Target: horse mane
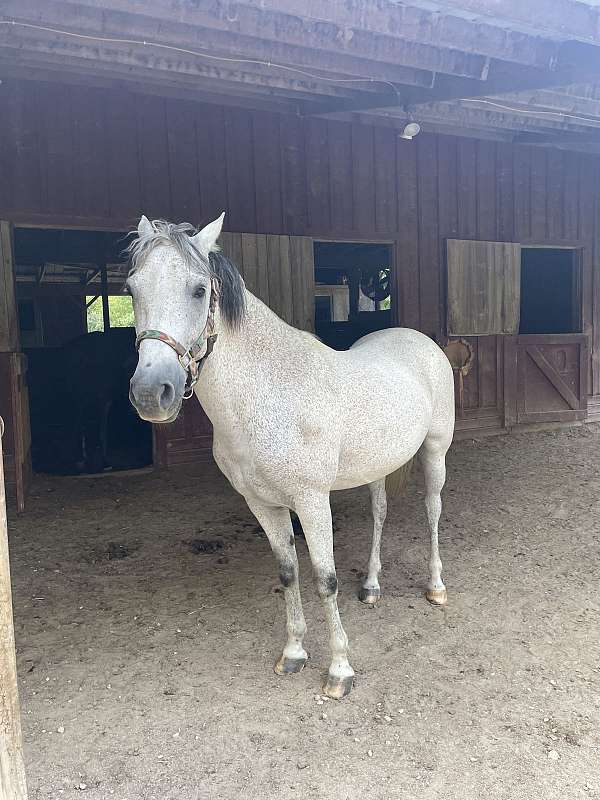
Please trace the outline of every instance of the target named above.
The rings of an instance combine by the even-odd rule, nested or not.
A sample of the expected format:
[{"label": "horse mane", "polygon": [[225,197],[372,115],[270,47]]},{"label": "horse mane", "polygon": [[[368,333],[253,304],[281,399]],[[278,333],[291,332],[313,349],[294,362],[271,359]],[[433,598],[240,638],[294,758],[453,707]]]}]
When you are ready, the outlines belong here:
[{"label": "horse mane", "polygon": [[126,249],[130,259],[130,276],[140,269],[151,251],[159,245],[167,245],[175,247],[185,263],[209,275],[217,292],[219,309],[226,323],[232,328],[239,328],[246,312],[245,287],[244,282],[236,266],[218,250],[211,251],[207,259],[196,249],[191,240],[199,231],[189,223],[174,224],[160,219],[152,221],[152,231],[140,235],[137,231],[133,232],[136,236]]}]

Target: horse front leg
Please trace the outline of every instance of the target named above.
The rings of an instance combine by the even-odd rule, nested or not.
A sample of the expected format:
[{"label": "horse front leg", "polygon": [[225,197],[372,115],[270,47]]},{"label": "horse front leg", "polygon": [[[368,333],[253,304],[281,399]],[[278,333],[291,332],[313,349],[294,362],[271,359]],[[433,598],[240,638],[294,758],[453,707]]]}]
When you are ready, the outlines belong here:
[{"label": "horse front leg", "polygon": [[322,495],[302,500],[297,506],[296,511],[300,519],[308,547],[317,585],[318,592],[323,602],[330,633],[330,642],[332,658],[323,692],[332,699],[341,699],[352,690],[354,672],[348,661],[348,639],[341,622],[337,603],[338,587],[333,551],[333,536],[331,512],[328,495]]},{"label": "horse front leg", "polygon": [[303,641],[306,629],[299,586],[299,572],[294,533],[288,508],[270,507],[248,501],[250,509],[266,533],[278,565],[280,581],[283,587],[286,604],[288,638],[281,657],[274,666],[275,672],[280,675],[300,672],[306,664],[308,656],[303,647]]}]

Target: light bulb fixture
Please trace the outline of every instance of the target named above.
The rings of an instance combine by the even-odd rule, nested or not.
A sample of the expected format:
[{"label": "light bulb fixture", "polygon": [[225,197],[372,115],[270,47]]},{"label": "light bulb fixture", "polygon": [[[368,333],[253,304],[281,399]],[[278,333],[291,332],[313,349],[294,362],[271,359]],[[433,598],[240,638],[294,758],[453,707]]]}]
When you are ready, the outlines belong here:
[{"label": "light bulb fixture", "polygon": [[415,136],[419,134],[421,128],[419,124],[415,122],[410,122],[405,125],[403,130],[399,137],[407,140],[412,140]]}]

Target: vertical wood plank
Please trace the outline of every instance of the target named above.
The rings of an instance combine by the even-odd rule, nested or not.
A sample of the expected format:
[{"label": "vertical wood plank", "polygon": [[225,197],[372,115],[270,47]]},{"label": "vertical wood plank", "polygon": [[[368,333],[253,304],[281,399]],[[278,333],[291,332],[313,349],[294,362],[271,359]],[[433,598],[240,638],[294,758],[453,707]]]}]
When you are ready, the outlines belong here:
[{"label": "vertical wood plank", "polygon": [[15,352],[20,350],[18,315],[16,299],[14,266],[12,226],[7,221],[0,221],[0,352]]},{"label": "vertical wood plank", "polygon": [[220,244],[224,254],[238,269],[243,278],[243,255],[242,238],[243,234],[237,233],[222,233],[220,239]]},{"label": "vertical wood plank", "polygon": [[328,130],[330,177],[331,226],[334,232],[352,231],[354,215],[352,175],[353,155],[352,128],[348,123],[336,121],[328,121]]},{"label": "vertical wood plank", "polygon": [[107,127],[106,132],[108,157],[107,170],[110,189],[110,215],[114,219],[124,223],[124,227],[138,218],[142,211],[137,135],[134,97],[128,92],[117,90],[110,95],[110,112],[107,117]]},{"label": "vertical wood plank", "polygon": [[225,225],[229,230],[230,225],[224,115],[223,107],[200,104],[196,109],[196,130],[198,174],[201,208],[201,220],[205,224],[215,219],[224,211],[226,212]]},{"label": "vertical wood plank", "polygon": [[267,244],[267,236],[259,233],[256,237],[258,273],[257,280],[257,297],[268,305],[269,303],[270,289],[268,253]]},{"label": "vertical wood plank", "polygon": [[201,220],[201,208],[199,186],[199,172],[197,160],[195,115],[196,111],[194,104],[178,100],[166,99],[166,118],[170,192],[172,200],[171,211],[174,220],[178,222],[188,222],[197,226]]},{"label": "vertical wood plank", "polygon": [[496,202],[498,225],[497,236],[500,241],[513,241],[515,237],[514,226],[514,184],[513,161],[514,149],[512,145],[499,141],[496,145],[496,166],[497,198]]},{"label": "vertical wood plank", "polygon": [[514,223],[515,241],[528,241],[532,238],[531,217],[531,167],[530,154],[533,147],[517,146],[514,150],[514,208],[515,212]]},{"label": "vertical wood plank", "polygon": [[[15,207],[16,198],[13,188],[16,182],[15,176],[17,157],[16,140],[13,134],[13,128],[11,124],[0,124],[0,188],[0,212],[9,217],[11,212]],[[12,106],[16,99],[18,81],[11,84],[7,82],[0,83],[0,102],[6,122],[12,119]]]},{"label": "vertical wood plank", "polygon": [[[590,215],[590,226],[592,234],[591,259],[592,283],[593,298],[592,317],[593,334],[591,344],[592,377],[591,390],[594,395],[600,394],[600,203],[594,193],[594,202],[591,209],[587,209],[586,213]],[[592,180],[597,186],[600,179],[600,167],[595,159],[592,174]]]},{"label": "vertical wood plank", "polygon": [[374,179],[375,201],[375,229],[380,233],[395,235],[397,230],[397,222],[396,211],[397,207],[396,182],[396,131],[381,127],[375,127],[373,131],[374,135]]},{"label": "vertical wood plank", "polygon": [[259,270],[258,259],[257,238],[257,234],[241,234],[241,240],[243,271],[243,275],[246,286],[249,291],[256,295],[258,291],[258,274]]},{"label": "vertical wood plank", "polygon": [[252,113],[243,109],[228,108],[224,110],[225,122],[225,130],[229,208],[229,227],[234,230],[242,232],[256,232],[255,173],[254,175]]},{"label": "vertical wood plank", "polygon": [[69,91],[71,98],[73,133],[73,151],[71,155],[75,165],[74,198],[77,215],[107,218],[109,213],[108,155],[106,141],[106,107],[108,95],[106,90],[98,89],[90,92],[88,87],[78,86],[70,86]]},{"label": "vertical wood plank", "polygon": [[0,418],[0,633],[0,685],[2,689],[0,693],[0,796],[12,800],[27,800],[27,793],[23,754],[23,749],[17,676],[9,556],[7,519],[5,495],[2,445],[3,423]]},{"label": "vertical wood plank", "polygon": [[497,392],[496,381],[497,375],[496,352],[496,336],[486,336],[478,338],[478,350],[477,354],[478,368],[478,405],[480,408],[487,407],[496,407],[497,401]]},{"label": "vertical wood plank", "polygon": [[293,285],[291,268],[290,245],[290,236],[279,236],[279,267],[280,281],[281,303],[281,318],[292,326],[294,323],[293,292]]},{"label": "vertical wood plank", "polygon": [[35,212],[40,211],[40,151],[38,110],[35,93],[29,83],[10,82],[6,104],[2,111],[2,127],[7,128],[7,134],[13,144],[14,161],[10,167],[11,181],[10,190],[14,195],[13,204],[16,209]]},{"label": "vertical wood plank", "polygon": [[546,159],[547,161],[546,194],[547,240],[552,243],[560,242],[564,236],[565,185],[565,154],[560,150],[553,148],[548,148]]},{"label": "vertical wood plank", "polygon": [[435,137],[427,134],[417,137],[418,218],[419,250],[419,301],[421,309],[420,327],[422,331],[439,342],[441,334],[440,305],[440,283],[441,279],[440,258],[440,248],[438,226],[437,150]]},{"label": "vertical wood plank", "polygon": [[[45,84],[38,117],[43,145],[42,156],[42,168],[45,191],[45,210],[60,214],[70,214],[75,212],[74,180],[76,167],[73,156],[74,149],[72,115],[70,94],[65,87],[54,84]],[[137,164],[137,149],[134,156]]]},{"label": "vertical wood plank", "polygon": [[457,179],[457,164],[458,158],[457,151],[458,137],[440,136],[438,140],[438,181],[439,231],[441,239],[458,237],[458,202]]},{"label": "vertical wood plank", "polygon": [[310,331],[314,331],[314,248],[312,240],[305,237],[299,237],[291,236],[290,241],[290,259],[293,294],[293,325],[298,328]]},{"label": "vertical wood plank", "polygon": [[[585,215],[589,220],[593,219],[593,211],[588,207],[579,205],[579,183],[581,164],[581,157],[578,153],[564,151],[563,155],[564,177],[563,231],[563,235],[566,240],[572,242],[578,238],[578,226],[580,215]],[[596,163],[594,158],[590,165],[594,168]],[[593,225],[590,226],[593,236]]]},{"label": "vertical wood plank", "polygon": [[307,194],[304,120],[293,115],[282,115],[280,122],[281,155],[283,231],[293,234],[304,234],[308,223]]},{"label": "vertical wood plank", "polygon": [[477,234],[477,201],[476,158],[477,152],[474,140],[460,138],[457,144],[458,208],[458,234],[462,239],[475,238]]},{"label": "vertical wood plank", "polygon": [[284,308],[283,288],[281,264],[281,253],[280,236],[268,235],[266,239],[268,279],[268,297],[265,301],[269,306],[279,317],[283,318]]},{"label": "vertical wood plank", "polygon": [[279,123],[280,115],[261,112],[252,113],[256,210],[256,230],[265,233],[281,233],[283,228],[282,209],[281,143]]},{"label": "vertical wood plank", "polygon": [[150,218],[171,218],[171,203],[166,118],[165,100],[155,96],[135,95],[137,125],[139,166],[141,182],[142,211]]},{"label": "vertical wood plank", "polygon": [[496,189],[497,184],[496,173],[496,162],[495,143],[490,141],[482,140],[477,143],[477,239],[496,241],[498,237],[497,230]]},{"label": "vertical wood plank", "polygon": [[531,147],[530,151],[531,165],[531,236],[535,243],[543,243],[547,237],[547,154],[543,148]]},{"label": "vertical wood plank", "polygon": [[325,234],[331,231],[330,187],[328,133],[327,121],[316,118],[309,118],[306,122],[306,159],[308,202],[308,224],[311,231]]},{"label": "vertical wood plank", "polygon": [[375,228],[375,196],[373,127],[359,124],[352,124],[352,155],[353,207],[354,214],[353,227],[355,231],[373,232]]},{"label": "vertical wood plank", "polygon": [[596,333],[594,325],[594,260],[595,208],[598,204],[597,193],[599,173],[597,159],[582,153],[579,158],[578,205],[580,212],[578,216],[578,237],[584,247],[580,254],[581,258],[582,330],[589,338],[592,345],[587,351],[589,358],[586,377],[586,383],[589,388],[594,384],[593,352],[594,340]]},{"label": "vertical wood plank", "polygon": [[396,279],[393,284],[397,292],[393,299],[395,306],[398,310],[399,324],[403,326],[420,329],[419,280],[418,192],[417,179],[416,141],[409,141],[398,138],[396,146],[398,215],[397,227],[398,233],[396,252]]}]

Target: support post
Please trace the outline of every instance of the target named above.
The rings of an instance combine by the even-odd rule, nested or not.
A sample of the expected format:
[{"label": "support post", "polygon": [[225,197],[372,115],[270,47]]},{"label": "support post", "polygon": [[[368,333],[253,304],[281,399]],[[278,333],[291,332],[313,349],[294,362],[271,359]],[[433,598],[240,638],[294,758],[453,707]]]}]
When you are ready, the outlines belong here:
[{"label": "support post", "polygon": [[9,563],[7,520],[4,485],[3,461],[1,440],[5,424],[0,417],[0,800],[27,800],[27,791],[24,766],[20,711],[17,681],[15,648]]},{"label": "support post", "polygon": [[108,333],[110,328],[110,317],[108,293],[108,289],[107,266],[104,262],[100,267],[102,303],[103,315],[103,321],[104,333]]}]

